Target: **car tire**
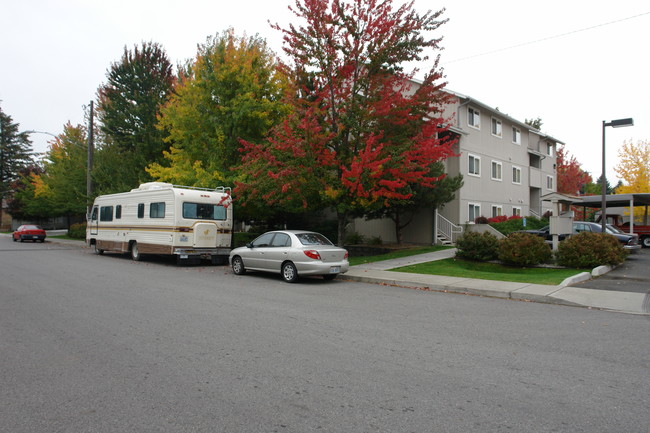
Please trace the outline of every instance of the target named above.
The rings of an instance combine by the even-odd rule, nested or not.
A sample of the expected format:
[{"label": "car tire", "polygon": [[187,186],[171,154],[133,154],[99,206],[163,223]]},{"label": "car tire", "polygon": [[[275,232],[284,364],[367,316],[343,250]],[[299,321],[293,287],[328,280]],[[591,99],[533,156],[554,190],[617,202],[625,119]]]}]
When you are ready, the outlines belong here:
[{"label": "car tire", "polygon": [[142,255],[140,254],[137,242],[133,242],[132,246],[131,247],[131,256],[133,261],[141,261],[142,257]]},{"label": "car tire", "polygon": [[323,279],[328,281],[333,280],[339,275],[337,274],[325,274],[327,275],[323,275]]},{"label": "car tire", "polygon": [[232,269],[234,274],[238,275],[242,275],[246,273],[246,269],[245,269],[243,261],[240,256],[234,256],[232,260]]},{"label": "car tire", "polygon": [[641,243],[642,247],[646,248],[650,248],[650,236],[647,236],[642,239],[641,238]]},{"label": "car tire", "polygon": [[291,283],[296,282],[298,278],[298,274],[297,270],[295,266],[292,262],[285,262],[282,266],[281,271],[281,275],[285,282]]},{"label": "car tire", "polygon": [[13,242],[17,242],[17,238],[15,237],[13,237]]},{"label": "car tire", "polygon": [[22,236],[21,235],[20,240],[21,243],[25,241],[24,240]]}]

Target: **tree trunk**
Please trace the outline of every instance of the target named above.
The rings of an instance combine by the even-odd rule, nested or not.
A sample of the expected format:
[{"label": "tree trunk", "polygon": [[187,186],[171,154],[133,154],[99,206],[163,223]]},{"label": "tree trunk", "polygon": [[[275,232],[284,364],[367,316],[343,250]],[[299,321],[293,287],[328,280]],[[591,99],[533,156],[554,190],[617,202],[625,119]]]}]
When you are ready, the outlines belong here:
[{"label": "tree trunk", "polygon": [[345,237],[345,230],[347,223],[348,218],[347,216],[347,212],[341,212],[337,211],[338,229],[337,237],[338,237],[337,245],[342,246],[343,246]]}]

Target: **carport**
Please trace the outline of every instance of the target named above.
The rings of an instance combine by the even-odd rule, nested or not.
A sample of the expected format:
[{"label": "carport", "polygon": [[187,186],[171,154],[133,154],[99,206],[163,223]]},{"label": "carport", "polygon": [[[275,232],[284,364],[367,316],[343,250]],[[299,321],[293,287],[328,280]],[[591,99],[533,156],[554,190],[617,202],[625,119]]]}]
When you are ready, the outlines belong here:
[{"label": "carport", "polygon": [[[605,202],[606,208],[615,207],[630,207],[630,233],[633,233],[634,219],[634,207],[644,206],[645,210],[643,215],[643,225],[649,225],[648,212],[648,208],[650,205],[650,193],[634,193],[630,194],[623,194],[605,195]],[[578,205],[583,207],[585,216],[586,214],[586,208],[602,208],[602,195],[594,195],[592,196],[581,196],[582,202]]]}]

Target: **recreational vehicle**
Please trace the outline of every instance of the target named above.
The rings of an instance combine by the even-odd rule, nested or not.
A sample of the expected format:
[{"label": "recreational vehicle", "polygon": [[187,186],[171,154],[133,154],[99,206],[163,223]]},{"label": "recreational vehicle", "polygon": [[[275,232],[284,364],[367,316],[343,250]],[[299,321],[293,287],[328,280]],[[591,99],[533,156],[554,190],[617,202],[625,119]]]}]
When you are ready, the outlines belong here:
[{"label": "recreational vehicle", "polygon": [[95,200],[88,219],[86,237],[87,245],[93,248],[98,255],[108,251],[130,253],[133,260],[139,261],[143,254],[168,255],[175,255],[178,263],[197,262],[202,258],[211,260],[213,264],[225,264],[232,246],[233,213],[230,187],[220,187],[213,189],[185,187],[159,182],[148,182],[129,192],[98,196]]}]

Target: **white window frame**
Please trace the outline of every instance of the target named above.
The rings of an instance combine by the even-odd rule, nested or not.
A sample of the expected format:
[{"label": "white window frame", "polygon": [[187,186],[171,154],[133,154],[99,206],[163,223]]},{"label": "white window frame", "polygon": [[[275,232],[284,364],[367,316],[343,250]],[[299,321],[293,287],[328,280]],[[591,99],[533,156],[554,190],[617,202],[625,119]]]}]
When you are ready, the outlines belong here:
[{"label": "white window frame", "polygon": [[[468,203],[468,221],[473,224],[477,217],[481,216],[481,207],[480,203]],[[473,218],[472,214],[474,214]]]},{"label": "white window frame", "polygon": [[[482,176],[481,175],[481,159],[479,156],[472,154],[468,154],[468,175],[478,177]],[[472,158],[473,160],[474,158],[474,166],[477,170],[476,171],[478,172],[473,172],[470,170],[471,166],[470,162]]]},{"label": "white window frame", "polygon": [[[512,183],[518,185],[522,184],[522,171],[521,167],[516,166],[512,166]],[[518,173],[518,179],[516,179],[515,173]]]},{"label": "white window frame", "polygon": [[503,206],[501,205],[493,205],[491,206],[492,212],[492,217],[495,217],[503,215]]},{"label": "white window frame", "polygon": [[[499,161],[492,160],[491,163],[491,179],[497,181],[502,181],[502,170],[503,172],[502,166],[503,164]],[[498,167],[498,176],[495,176],[495,167]]]},{"label": "white window frame", "polygon": [[468,113],[467,120],[468,126],[476,129],[480,129],[480,111],[472,107],[468,107]]},{"label": "white window frame", "polygon": [[521,218],[522,213],[522,209],[521,207],[517,207],[513,206],[512,211],[512,215],[515,216],[520,216]]},{"label": "white window frame", "polygon": [[502,121],[492,116],[491,120],[491,132],[493,136],[497,137],[502,138]]},{"label": "white window frame", "polygon": [[554,191],[554,177],[552,176],[547,175],[546,180],[546,186],[548,190],[553,191]]},{"label": "white window frame", "polygon": [[519,128],[513,127],[512,128],[512,141],[514,144],[521,145],[521,131]]},{"label": "white window frame", "polygon": [[547,147],[546,152],[546,154],[549,156],[553,156],[553,144],[548,142],[546,144]]}]

